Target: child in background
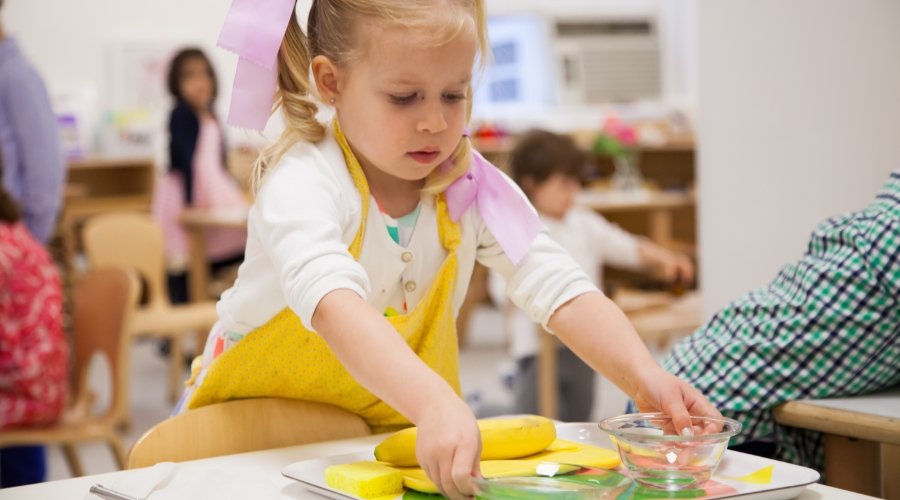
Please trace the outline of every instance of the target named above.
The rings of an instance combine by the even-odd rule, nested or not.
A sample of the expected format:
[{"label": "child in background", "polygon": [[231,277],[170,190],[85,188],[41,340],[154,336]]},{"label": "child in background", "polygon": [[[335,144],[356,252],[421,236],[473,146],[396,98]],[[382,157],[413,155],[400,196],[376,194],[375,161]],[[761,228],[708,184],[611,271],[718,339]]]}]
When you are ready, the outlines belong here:
[{"label": "child in background", "polygon": [[[581,190],[586,157],[570,137],[541,130],[533,130],[523,135],[511,154],[510,162],[513,178],[521,187],[538,212],[551,237],[565,249],[596,284],[602,283],[602,270],[605,265],[650,273],[668,282],[692,282],[694,275],[693,265],[686,256],[668,251],[647,240],[625,232],[591,210],[574,207],[575,198]],[[504,313],[505,327],[510,336],[510,353],[516,362],[516,374],[513,383],[517,413],[536,413],[538,409],[537,394],[537,357],[540,328],[506,299],[507,283],[499,273],[492,272],[489,281],[489,290],[492,298]],[[590,419],[594,396],[594,370],[565,346],[560,346],[558,354],[559,418],[563,421],[583,422]]]},{"label": "child in background", "polygon": [[[210,61],[200,49],[189,48],[178,51],[171,63],[168,76],[168,90],[176,101],[169,120],[169,171],[160,181],[154,200],[154,216],[164,229],[167,260],[170,271],[169,278],[170,299],[174,304],[188,301],[188,285],[185,270],[189,245],[188,238],[180,222],[180,216],[185,208],[197,208],[233,211],[247,211],[248,203],[243,192],[226,168],[226,151],[221,128],[214,113],[213,107],[217,92],[217,80]],[[226,228],[209,228],[206,232],[206,248],[213,270],[241,261],[247,236],[242,229]]]},{"label": "child in background", "polygon": [[[16,203],[23,223],[37,241],[47,244],[52,238],[61,204],[66,171],[66,166],[60,143],[56,118],[43,80],[20,48],[17,40],[6,31],[4,24],[0,19],[0,163],[3,173],[0,177],[0,185]],[[46,453],[42,446],[5,447],[0,453],[0,486],[12,486],[28,484],[42,480],[44,476]],[[0,18],[5,14],[4,1],[0,0]],[[9,465],[16,466],[16,471],[9,469]]]},{"label": "child in background", "polygon": [[[376,432],[411,424],[418,425],[417,456],[427,475],[452,499],[473,495],[472,477],[479,473],[480,437],[474,415],[459,394],[458,359],[455,317],[463,300],[476,260],[508,278],[510,299],[639,401],[643,409],[668,412],[685,433],[690,429],[689,414],[718,414],[700,393],[659,368],[620,310],[600,293],[578,265],[541,228],[532,208],[507,178],[473,152],[463,132],[471,110],[471,82],[477,54],[487,49],[484,1],[314,0],[308,15],[308,39],[295,18],[293,0],[262,15],[250,0],[235,0],[219,42],[240,54],[231,122],[261,128],[272,108],[264,81],[277,81],[276,102],[282,110],[286,130],[263,155],[258,169],[258,194],[249,215],[247,253],[234,286],[218,302],[219,316],[178,411],[230,399],[258,396],[290,397],[333,404],[361,415]],[[325,125],[316,119],[320,99],[334,108],[334,121]],[[269,48],[260,35],[284,32],[284,39]],[[407,231],[392,231],[385,215],[406,222]],[[243,87],[254,76],[257,84]]]},{"label": "child in background", "polygon": [[[60,280],[55,264],[43,246],[34,238],[21,220],[21,211],[6,191],[0,186],[0,433],[4,429],[23,426],[39,426],[53,423],[60,418],[68,396],[68,347],[62,326],[62,296]],[[46,472],[45,447],[5,447],[0,452],[0,487],[12,487],[44,481]]]}]

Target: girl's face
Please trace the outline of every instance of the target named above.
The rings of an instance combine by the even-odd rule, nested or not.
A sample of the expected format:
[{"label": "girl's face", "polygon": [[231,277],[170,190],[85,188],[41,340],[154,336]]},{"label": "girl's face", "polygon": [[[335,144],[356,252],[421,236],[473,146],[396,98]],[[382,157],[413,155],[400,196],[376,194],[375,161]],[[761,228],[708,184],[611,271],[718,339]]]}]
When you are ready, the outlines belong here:
[{"label": "girl's face", "polygon": [[389,179],[419,182],[452,154],[461,139],[466,120],[467,88],[470,83],[477,45],[474,27],[470,26],[444,45],[434,46],[423,42],[421,36],[406,30],[363,29],[359,36],[365,45],[365,55],[345,68],[336,70],[335,107],[342,129],[368,176],[384,174]]},{"label": "girl's face", "polygon": [[578,179],[561,173],[554,173],[541,183],[529,186],[528,193],[533,205],[542,214],[557,219],[563,219],[573,205],[576,197],[582,188]]},{"label": "girl's face", "polygon": [[182,97],[186,103],[196,110],[208,111],[211,107],[213,99],[213,81],[210,75],[210,68],[205,60],[195,57],[185,61],[181,70],[180,83],[180,92]]}]

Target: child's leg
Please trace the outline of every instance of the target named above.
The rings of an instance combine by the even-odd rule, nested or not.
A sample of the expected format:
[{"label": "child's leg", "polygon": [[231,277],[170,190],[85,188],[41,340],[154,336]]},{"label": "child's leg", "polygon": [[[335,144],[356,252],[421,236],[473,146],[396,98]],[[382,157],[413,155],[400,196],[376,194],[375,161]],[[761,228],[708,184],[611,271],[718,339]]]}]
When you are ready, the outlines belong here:
[{"label": "child's leg", "polygon": [[560,392],[559,419],[568,422],[585,422],[590,421],[593,404],[595,385],[595,371],[585,363],[569,349],[562,348],[557,351],[558,358],[557,362]]},{"label": "child's leg", "polygon": [[537,356],[527,356],[517,360],[517,373],[513,382],[513,389],[515,400],[515,412],[523,414],[538,414],[537,375]]},{"label": "child's leg", "polygon": [[169,272],[167,275],[167,283],[170,301],[173,304],[183,304],[189,302],[188,279],[187,272],[182,270],[177,272]]},{"label": "child's leg", "polygon": [[46,477],[46,452],[44,446],[14,446],[0,449],[0,488],[8,488],[33,484],[45,481]]}]

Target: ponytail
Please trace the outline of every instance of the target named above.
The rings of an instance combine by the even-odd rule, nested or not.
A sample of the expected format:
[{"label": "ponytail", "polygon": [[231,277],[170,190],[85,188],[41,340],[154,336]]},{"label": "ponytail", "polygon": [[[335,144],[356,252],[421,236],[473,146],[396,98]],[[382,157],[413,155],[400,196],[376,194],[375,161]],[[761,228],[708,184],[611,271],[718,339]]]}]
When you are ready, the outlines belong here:
[{"label": "ponytail", "polygon": [[277,163],[286,152],[298,141],[317,142],[325,136],[325,127],[316,118],[318,108],[311,91],[312,87],[309,76],[310,72],[311,56],[308,40],[296,19],[296,14],[293,14],[288,26],[278,54],[278,76],[274,107],[274,111],[281,109],[285,127],[279,138],[272,144],[264,149],[254,165],[252,176],[252,190],[258,192],[262,178],[269,167]]},{"label": "ponytail", "polygon": [[472,6],[479,51],[479,67],[482,71],[486,67],[492,53],[489,41],[485,0],[473,0]]}]

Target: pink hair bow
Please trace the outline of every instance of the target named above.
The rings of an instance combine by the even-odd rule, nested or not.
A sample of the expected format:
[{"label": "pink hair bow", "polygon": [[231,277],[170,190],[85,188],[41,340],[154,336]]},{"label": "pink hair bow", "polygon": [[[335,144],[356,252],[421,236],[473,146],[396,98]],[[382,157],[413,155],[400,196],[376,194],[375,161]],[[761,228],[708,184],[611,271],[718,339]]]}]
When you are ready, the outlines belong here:
[{"label": "pink hair bow", "polygon": [[485,159],[480,153],[473,151],[471,168],[444,191],[451,219],[457,221],[474,202],[482,218],[502,249],[514,264],[520,263],[543,226],[535,211],[520,192],[516,190],[502,173]]},{"label": "pink hair bow", "polygon": [[295,6],[295,0],[233,0],[218,40],[217,45],[238,55],[239,59],[233,87],[231,103],[227,121],[229,125],[262,131],[271,113],[276,89],[277,67],[277,54]]}]

